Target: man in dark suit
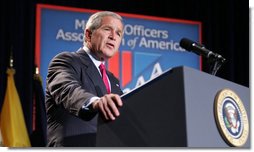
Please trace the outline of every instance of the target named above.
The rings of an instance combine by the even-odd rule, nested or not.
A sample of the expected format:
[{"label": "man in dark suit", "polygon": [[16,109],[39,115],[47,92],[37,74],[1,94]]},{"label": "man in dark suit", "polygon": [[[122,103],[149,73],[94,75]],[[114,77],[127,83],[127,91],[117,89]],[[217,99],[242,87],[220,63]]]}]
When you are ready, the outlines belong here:
[{"label": "man in dark suit", "polygon": [[104,68],[105,61],[112,57],[118,50],[122,40],[124,27],[121,16],[115,13],[107,11],[99,12],[92,15],[87,22],[84,35],[85,35],[84,46],[76,52],[64,52],[57,55],[53,58],[49,66],[48,71],[46,89],[47,128],[48,146],[72,146],[76,147],[81,146],[95,146],[96,138],[98,112],[103,118],[110,121],[115,120],[120,114],[117,108],[123,105],[120,95],[123,93],[120,88],[118,79],[111,73]]}]

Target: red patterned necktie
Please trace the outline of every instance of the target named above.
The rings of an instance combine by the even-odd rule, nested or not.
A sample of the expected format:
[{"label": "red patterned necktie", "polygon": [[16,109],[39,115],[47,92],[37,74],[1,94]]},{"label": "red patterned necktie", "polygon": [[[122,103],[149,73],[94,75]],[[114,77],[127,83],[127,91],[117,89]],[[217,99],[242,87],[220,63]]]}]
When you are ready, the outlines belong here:
[{"label": "red patterned necktie", "polygon": [[107,93],[110,93],[110,88],[107,76],[106,71],[106,70],[105,66],[102,62],[99,67],[100,71],[102,75],[102,78],[107,90]]}]

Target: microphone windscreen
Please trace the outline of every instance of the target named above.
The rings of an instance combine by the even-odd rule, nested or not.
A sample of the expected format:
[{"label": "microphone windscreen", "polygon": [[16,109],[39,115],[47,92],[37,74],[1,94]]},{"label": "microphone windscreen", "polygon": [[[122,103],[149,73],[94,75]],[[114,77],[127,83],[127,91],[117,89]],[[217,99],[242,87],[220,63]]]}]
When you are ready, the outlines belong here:
[{"label": "microphone windscreen", "polygon": [[180,42],[180,46],[185,49],[188,50],[188,51],[193,49],[192,46],[193,48],[193,43],[195,43],[195,42],[186,38],[182,38]]}]

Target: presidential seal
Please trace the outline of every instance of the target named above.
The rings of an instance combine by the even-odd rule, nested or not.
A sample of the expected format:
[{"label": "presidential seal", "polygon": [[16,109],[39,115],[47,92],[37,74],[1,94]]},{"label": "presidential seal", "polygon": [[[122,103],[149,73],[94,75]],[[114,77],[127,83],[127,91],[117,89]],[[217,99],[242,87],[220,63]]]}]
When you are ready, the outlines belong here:
[{"label": "presidential seal", "polygon": [[249,125],[247,113],[243,104],[241,100],[235,92],[229,89],[224,89],[220,91],[216,95],[215,99],[214,108],[215,118],[217,126],[224,140],[231,146],[241,147],[245,144],[248,138],[249,134]]}]

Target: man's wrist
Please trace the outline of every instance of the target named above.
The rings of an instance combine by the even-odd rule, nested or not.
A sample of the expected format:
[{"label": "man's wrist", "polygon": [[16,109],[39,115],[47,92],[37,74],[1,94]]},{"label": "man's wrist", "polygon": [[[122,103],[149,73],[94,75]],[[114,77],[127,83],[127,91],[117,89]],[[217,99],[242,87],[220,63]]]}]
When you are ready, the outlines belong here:
[{"label": "man's wrist", "polygon": [[92,105],[91,103],[93,109],[96,110],[98,109],[98,103],[102,100],[100,99],[101,98],[97,99],[94,101],[93,101]]},{"label": "man's wrist", "polygon": [[90,110],[94,109],[93,106],[94,108],[93,103],[101,98],[98,97],[96,96],[91,98],[82,106],[82,109],[86,110]]}]

